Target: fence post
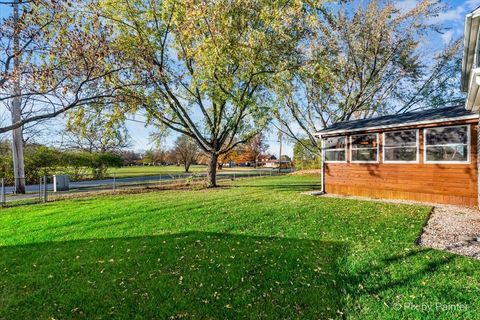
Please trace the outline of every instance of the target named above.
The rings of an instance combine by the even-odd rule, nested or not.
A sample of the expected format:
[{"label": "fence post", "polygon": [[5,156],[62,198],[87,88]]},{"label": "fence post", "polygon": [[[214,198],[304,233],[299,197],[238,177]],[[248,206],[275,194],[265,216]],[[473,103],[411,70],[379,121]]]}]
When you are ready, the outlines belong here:
[{"label": "fence post", "polygon": [[43,197],[43,201],[45,204],[48,200],[48,195],[47,180],[47,176],[44,176],[43,178],[44,182]]},{"label": "fence post", "polygon": [[114,172],[113,174],[113,190],[115,193],[116,189],[116,176]]},{"label": "fence post", "polygon": [[44,178],[40,177],[39,176],[40,181],[39,179],[38,192],[38,201],[41,202],[42,200],[42,185],[43,181],[42,183],[43,180],[42,179]]},{"label": "fence post", "polygon": [[0,206],[4,206],[6,203],[5,186],[5,181],[3,177],[1,180],[0,197]]}]

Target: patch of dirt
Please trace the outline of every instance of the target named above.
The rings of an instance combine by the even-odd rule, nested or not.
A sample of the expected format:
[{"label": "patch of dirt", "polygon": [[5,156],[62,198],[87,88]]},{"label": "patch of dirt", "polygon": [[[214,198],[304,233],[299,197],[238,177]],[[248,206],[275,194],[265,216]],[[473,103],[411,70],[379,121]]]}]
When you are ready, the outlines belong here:
[{"label": "patch of dirt", "polygon": [[295,171],[291,173],[287,174],[289,175],[296,176],[316,175],[321,175],[321,170],[319,169],[311,169],[309,170],[303,170]]},{"label": "patch of dirt", "polygon": [[478,241],[480,237],[480,211],[471,208],[443,205],[437,205],[434,208],[419,240],[419,245],[436,249],[443,250],[458,254],[472,257],[480,260],[480,242]]},{"label": "patch of dirt", "polygon": [[394,199],[385,199],[366,197],[358,196],[342,195],[326,193],[325,194],[317,193],[311,193],[311,195],[321,195],[322,197],[331,198],[336,198],[347,199],[363,201],[378,202],[384,203],[401,204],[417,205],[430,206],[434,206],[437,205],[433,203],[414,201],[410,200]]}]

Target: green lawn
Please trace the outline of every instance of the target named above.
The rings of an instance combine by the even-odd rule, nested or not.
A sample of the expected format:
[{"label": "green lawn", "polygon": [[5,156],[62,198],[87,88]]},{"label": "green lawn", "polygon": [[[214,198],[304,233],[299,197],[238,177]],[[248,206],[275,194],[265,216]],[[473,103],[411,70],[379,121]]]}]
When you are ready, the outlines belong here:
[{"label": "green lawn", "polygon": [[[168,166],[134,166],[117,168],[113,168],[109,169],[107,175],[112,177],[114,173],[117,178],[129,177],[146,176],[152,175],[171,174],[180,174],[185,173],[183,166],[170,165]],[[218,171],[220,173],[224,172],[241,171],[245,171],[256,170],[252,167],[235,167],[233,168],[224,168]],[[189,170],[190,173],[198,173],[207,171],[207,167],[203,165],[192,165]],[[267,170],[269,169],[261,168],[260,169]]]},{"label": "green lawn", "polygon": [[363,319],[477,319],[480,311],[480,261],[419,247],[414,244],[431,208],[418,206],[387,204],[301,195],[301,191],[318,188],[317,179],[308,177],[271,177],[239,181],[231,186],[214,190],[178,191],[79,199],[34,206],[26,206],[0,210],[0,319],[88,319],[105,318],[128,319],[239,319],[315,319],[338,318]]},{"label": "green lawn", "polygon": [[[183,166],[170,165],[168,166],[133,166],[117,168],[110,168],[107,174],[111,177],[114,173],[118,177],[126,177],[147,176],[151,175],[172,174],[180,174],[185,172]],[[206,172],[206,166],[200,165],[192,165],[189,170],[190,173]]]}]

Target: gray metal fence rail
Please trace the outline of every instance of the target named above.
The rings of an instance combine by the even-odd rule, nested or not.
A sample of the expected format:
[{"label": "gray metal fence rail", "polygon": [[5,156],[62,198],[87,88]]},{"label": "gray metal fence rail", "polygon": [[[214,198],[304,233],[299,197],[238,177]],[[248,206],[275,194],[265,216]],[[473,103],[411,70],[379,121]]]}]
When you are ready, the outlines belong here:
[{"label": "gray metal fence rail", "polygon": [[[207,173],[188,173],[170,174],[148,175],[143,176],[120,178],[114,174],[111,179],[75,181],[70,182],[70,191],[54,192],[54,185],[48,181],[53,181],[52,177],[40,176],[38,185],[30,185],[28,186],[26,195],[13,195],[12,186],[8,191],[3,179],[1,179],[0,192],[0,204],[3,205],[8,202],[22,200],[32,202],[45,203],[51,198],[56,195],[65,195],[99,191],[107,191],[114,192],[131,189],[140,188],[148,188],[167,189],[181,187],[189,187],[196,188],[206,186]],[[281,173],[276,170],[266,170],[258,169],[250,171],[221,172],[217,174],[217,182],[227,181],[225,180],[235,181],[239,179],[246,179],[259,177],[284,175],[293,171],[283,169]]]}]

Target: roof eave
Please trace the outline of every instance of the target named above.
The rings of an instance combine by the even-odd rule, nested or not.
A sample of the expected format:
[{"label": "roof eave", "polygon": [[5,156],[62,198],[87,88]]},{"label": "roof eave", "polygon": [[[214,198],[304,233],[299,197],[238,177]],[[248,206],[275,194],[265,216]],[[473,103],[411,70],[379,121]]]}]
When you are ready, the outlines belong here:
[{"label": "roof eave", "polygon": [[398,124],[387,125],[366,127],[351,129],[336,130],[324,132],[319,131],[315,133],[316,137],[320,138],[323,136],[341,135],[342,134],[357,132],[374,130],[391,129],[407,127],[423,125],[434,124],[446,122],[459,121],[463,120],[478,119],[478,114],[472,114],[468,115],[459,117],[443,118],[432,120],[428,120],[413,122],[409,122]]},{"label": "roof eave", "polygon": [[478,37],[480,17],[480,9],[476,9],[476,10],[466,16],[465,20],[464,41],[464,50],[462,63],[461,86],[461,90],[465,92],[468,90],[470,78],[470,72],[474,64],[475,52]]},{"label": "roof eave", "polygon": [[480,68],[476,68],[472,70],[471,74],[471,78],[469,82],[469,85],[467,93],[467,98],[465,103],[465,107],[466,109],[474,112],[478,112],[480,107]]}]

